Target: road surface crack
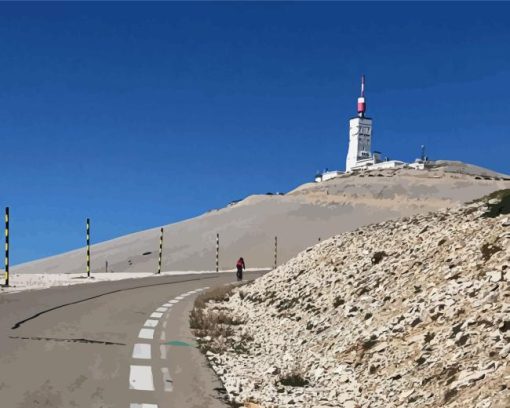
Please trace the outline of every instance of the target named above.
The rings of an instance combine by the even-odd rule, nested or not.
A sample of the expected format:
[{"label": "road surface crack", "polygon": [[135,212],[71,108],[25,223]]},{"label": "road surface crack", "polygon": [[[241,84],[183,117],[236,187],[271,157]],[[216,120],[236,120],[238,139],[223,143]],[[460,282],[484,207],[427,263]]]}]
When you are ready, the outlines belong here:
[{"label": "road surface crack", "polygon": [[56,338],[48,337],[26,336],[9,336],[9,338],[14,339],[32,340],[43,341],[67,342],[78,343],[100,344],[103,345],[116,345],[125,346],[125,343],[111,342],[110,341],[94,340],[82,338]]}]

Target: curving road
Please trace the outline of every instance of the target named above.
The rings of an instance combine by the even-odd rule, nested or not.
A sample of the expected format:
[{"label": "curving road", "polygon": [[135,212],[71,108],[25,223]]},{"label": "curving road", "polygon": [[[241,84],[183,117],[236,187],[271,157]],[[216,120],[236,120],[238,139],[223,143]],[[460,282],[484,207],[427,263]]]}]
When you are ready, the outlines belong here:
[{"label": "curving road", "polygon": [[[220,398],[221,385],[207,365],[207,361],[194,346],[194,339],[188,327],[188,314],[198,293],[207,288],[226,284],[233,281],[233,274],[213,274],[152,277],[112,282],[103,282],[0,295],[0,406],[28,408],[72,408],[76,407],[97,408],[214,408],[227,406]],[[264,272],[246,273],[248,280],[261,276]]]}]

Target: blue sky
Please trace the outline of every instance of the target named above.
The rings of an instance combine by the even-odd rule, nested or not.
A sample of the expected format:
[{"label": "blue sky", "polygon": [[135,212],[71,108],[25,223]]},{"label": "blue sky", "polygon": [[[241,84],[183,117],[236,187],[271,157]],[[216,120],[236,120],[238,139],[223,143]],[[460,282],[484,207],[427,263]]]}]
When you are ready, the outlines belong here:
[{"label": "blue sky", "polygon": [[361,72],[366,74],[368,113],[374,120],[373,148],[397,159],[412,161],[419,153],[419,146],[425,143],[430,158],[461,160],[510,174],[509,148],[510,124],[510,42],[510,3],[116,3],[0,3],[0,153],[0,207],[11,206],[13,264],[70,250],[84,245],[84,218],[92,218],[92,240],[96,242],[191,217],[253,193],[289,190],[312,179],[317,170],[344,168],[348,137],[348,119],[355,114]]}]

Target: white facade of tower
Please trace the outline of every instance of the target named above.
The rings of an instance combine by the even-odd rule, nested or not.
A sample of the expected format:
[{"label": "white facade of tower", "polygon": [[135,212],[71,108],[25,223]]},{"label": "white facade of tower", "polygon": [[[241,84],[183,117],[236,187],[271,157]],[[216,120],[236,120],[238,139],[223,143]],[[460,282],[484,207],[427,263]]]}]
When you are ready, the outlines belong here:
[{"label": "white facade of tower", "polygon": [[371,151],[372,127],[372,119],[365,117],[355,117],[350,120],[349,125],[350,125],[349,132],[349,144],[346,162],[346,171],[349,172],[354,167],[364,162],[368,163],[374,160]]},{"label": "white facade of tower", "polygon": [[[387,157],[383,162],[381,152],[372,152],[372,134],[373,124],[372,119],[365,116],[367,106],[365,95],[365,76],[361,76],[361,93],[357,100],[357,116],[349,120],[349,142],[346,160],[346,173],[361,172],[394,168],[403,168],[407,166],[418,169],[426,169],[426,159],[422,150],[422,159],[417,159],[416,163],[410,165],[402,161],[396,160],[389,160]],[[329,171],[325,171],[316,173],[315,182],[321,182],[326,181],[336,177],[342,177],[343,172],[339,171]]]}]

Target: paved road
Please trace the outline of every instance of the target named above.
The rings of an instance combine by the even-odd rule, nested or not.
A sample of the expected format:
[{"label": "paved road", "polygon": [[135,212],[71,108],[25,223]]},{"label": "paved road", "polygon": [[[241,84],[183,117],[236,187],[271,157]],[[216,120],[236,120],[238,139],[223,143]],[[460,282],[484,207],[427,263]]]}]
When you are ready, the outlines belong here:
[{"label": "paved road", "polygon": [[[217,390],[221,385],[207,365],[205,359],[193,345],[194,341],[188,327],[188,314],[198,293],[208,287],[215,287],[232,281],[233,274],[206,274],[157,277],[80,285],[4,295],[0,295],[0,406],[8,408],[65,408],[83,407],[90,408],[214,408],[227,406],[219,400]],[[246,273],[248,280],[261,276],[260,272]]]}]

